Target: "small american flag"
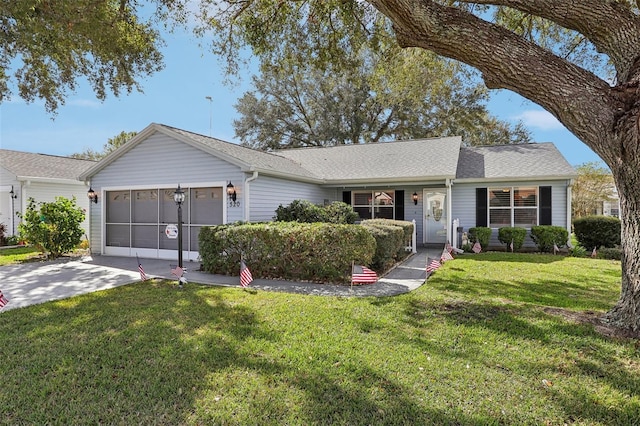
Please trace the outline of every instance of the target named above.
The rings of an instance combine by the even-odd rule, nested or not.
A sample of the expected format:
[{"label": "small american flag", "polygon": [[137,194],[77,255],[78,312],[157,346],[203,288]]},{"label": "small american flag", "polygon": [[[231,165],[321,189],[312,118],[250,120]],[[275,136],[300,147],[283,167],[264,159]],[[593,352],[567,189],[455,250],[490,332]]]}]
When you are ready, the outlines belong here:
[{"label": "small american flag", "polygon": [[514,246],[513,239],[510,243],[510,248],[511,252],[514,252]]},{"label": "small american flag", "polygon": [[426,273],[428,275],[432,273],[441,267],[441,262],[437,260],[439,259],[434,259],[429,262],[429,259],[427,259]]},{"label": "small american flag", "polygon": [[450,252],[445,249],[442,254],[441,257],[440,261],[443,263],[449,260],[453,260],[454,258],[451,254]]},{"label": "small american flag", "polygon": [[179,267],[181,266],[176,266],[176,268],[175,269],[171,269],[171,274],[172,274],[179,278],[183,276],[184,272],[183,268]]},{"label": "small american flag", "polygon": [[141,264],[137,255],[136,256],[138,264],[138,270],[140,274],[140,277],[141,281],[145,281],[149,279],[148,278]]},{"label": "small american flag", "polygon": [[378,282],[378,277],[376,272],[364,266],[358,265],[353,265],[352,270],[352,275],[351,284],[372,284]]},{"label": "small american flag", "polygon": [[591,254],[592,259],[593,258],[597,257],[597,250],[595,246]]},{"label": "small american flag", "polygon": [[479,254],[482,250],[482,248],[479,242],[477,241],[476,241],[472,248],[472,251],[477,254],[478,252]]},{"label": "small american flag", "polygon": [[449,241],[447,241],[445,246],[445,250],[449,253],[451,253],[453,250],[453,248]]},{"label": "small american flag", "polygon": [[9,302],[7,298],[3,295],[2,291],[0,291],[0,309],[4,308],[5,305]]},{"label": "small american flag", "polygon": [[555,253],[556,255],[559,251],[559,249],[556,243],[554,243],[553,248],[554,255]]},{"label": "small american flag", "polygon": [[252,274],[251,273],[249,269],[243,260],[241,260],[240,275],[240,285],[243,287],[247,287],[253,280]]}]

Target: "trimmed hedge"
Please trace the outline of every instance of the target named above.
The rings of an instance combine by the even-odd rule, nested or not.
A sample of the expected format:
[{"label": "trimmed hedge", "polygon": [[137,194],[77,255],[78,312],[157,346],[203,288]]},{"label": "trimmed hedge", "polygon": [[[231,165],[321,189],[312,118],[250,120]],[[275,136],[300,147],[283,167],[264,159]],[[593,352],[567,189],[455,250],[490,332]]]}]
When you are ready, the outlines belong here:
[{"label": "trimmed hedge", "polygon": [[318,223],[268,222],[270,223],[223,225],[202,228],[199,235],[199,248],[203,268],[206,272],[228,275],[239,275],[241,253],[254,278],[279,278],[283,279],[346,283],[350,281],[351,263],[370,265],[376,249],[376,241],[368,230],[358,225],[347,225]]},{"label": "trimmed hedge", "polygon": [[531,231],[531,235],[532,239],[536,244],[538,248],[541,252],[552,252],[555,243],[559,248],[565,246],[568,240],[568,231],[564,228],[559,226],[543,225],[538,226],[532,226]]},{"label": "trimmed hedge", "polygon": [[622,250],[619,248],[602,248],[597,251],[597,258],[602,259],[617,260],[621,260],[622,256]]},{"label": "trimmed hedge", "polygon": [[275,212],[276,214],[273,219],[277,221],[309,223],[314,223],[318,222],[342,224],[353,224],[359,217],[358,213],[353,210],[352,206],[342,202],[335,201],[328,205],[324,206],[314,204],[306,200],[295,200],[287,206],[279,205]]},{"label": "trimmed hedge", "polygon": [[486,251],[489,245],[490,238],[492,233],[492,229],[488,227],[473,227],[469,229],[468,233],[470,244],[473,245],[477,241],[481,244],[482,250]]},{"label": "trimmed hedge", "polygon": [[515,251],[519,250],[523,246],[526,235],[526,229],[518,227],[502,227],[498,229],[498,237],[499,241],[507,246],[507,250],[509,250],[509,247],[512,241],[513,243],[513,250]]},{"label": "trimmed hedge", "polygon": [[581,245],[591,251],[595,247],[599,248],[602,247],[612,248],[621,245],[621,223],[619,219],[615,217],[603,216],[589,216],[573,220],[574,234]]},{"label": "trimmed hedge", "polygon": [[376,249],[371,264],[373,269],[377,271],[384,271],[394,264],[400,250],[404,250],[403,237],[403,231],[401,227],[381,224],[361,224],[362,228],[368,231],[376,241]]}]

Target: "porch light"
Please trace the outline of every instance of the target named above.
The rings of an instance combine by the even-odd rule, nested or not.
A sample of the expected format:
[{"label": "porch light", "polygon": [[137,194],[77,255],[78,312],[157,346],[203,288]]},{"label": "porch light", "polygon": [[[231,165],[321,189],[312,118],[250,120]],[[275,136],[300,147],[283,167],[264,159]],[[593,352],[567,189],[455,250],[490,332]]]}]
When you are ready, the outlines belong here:
[{"label": "porch light", "polygon": [[227,193],[228,197],[231,201],[235,202],[237,198],[237,194],[234,186],[230,181],[227,186]]},{"label": "porch light", "polygon": [[418,201],[418,195],[415,191],[412,195],[412,199],[414,203],[414,205],[417,205]]},{"label": "porch light", "polygon": [[87,193],[87,194],[89,201],[97,204],[98,202],[98,195],[90,186],[90,188]]}]

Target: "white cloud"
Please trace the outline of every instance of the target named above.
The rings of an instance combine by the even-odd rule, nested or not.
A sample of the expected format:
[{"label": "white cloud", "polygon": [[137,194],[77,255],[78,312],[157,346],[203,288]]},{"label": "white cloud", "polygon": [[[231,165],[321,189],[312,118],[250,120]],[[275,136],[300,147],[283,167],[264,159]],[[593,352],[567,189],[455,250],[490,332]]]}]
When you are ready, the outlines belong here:
[{"label": "white cloud", "polygon": [[548,130],[561,130],[565,128],[552,114],[544,110],[525,110],[513,118],[522,121],[528,127],[547,131]]}]

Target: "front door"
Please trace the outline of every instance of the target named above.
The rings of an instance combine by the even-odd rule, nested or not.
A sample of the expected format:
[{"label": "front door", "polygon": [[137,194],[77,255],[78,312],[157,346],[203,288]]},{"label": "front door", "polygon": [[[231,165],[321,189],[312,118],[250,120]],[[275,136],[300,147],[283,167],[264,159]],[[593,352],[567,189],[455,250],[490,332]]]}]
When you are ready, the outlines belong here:
[{"label": "front door", "polygon": [[425,244],[435,244],[444,246],[447,239],[447,231],[448,217],[446,197],[446,189],[427,189],[423,189],[424,211],[424,238],[423,240]]}]

